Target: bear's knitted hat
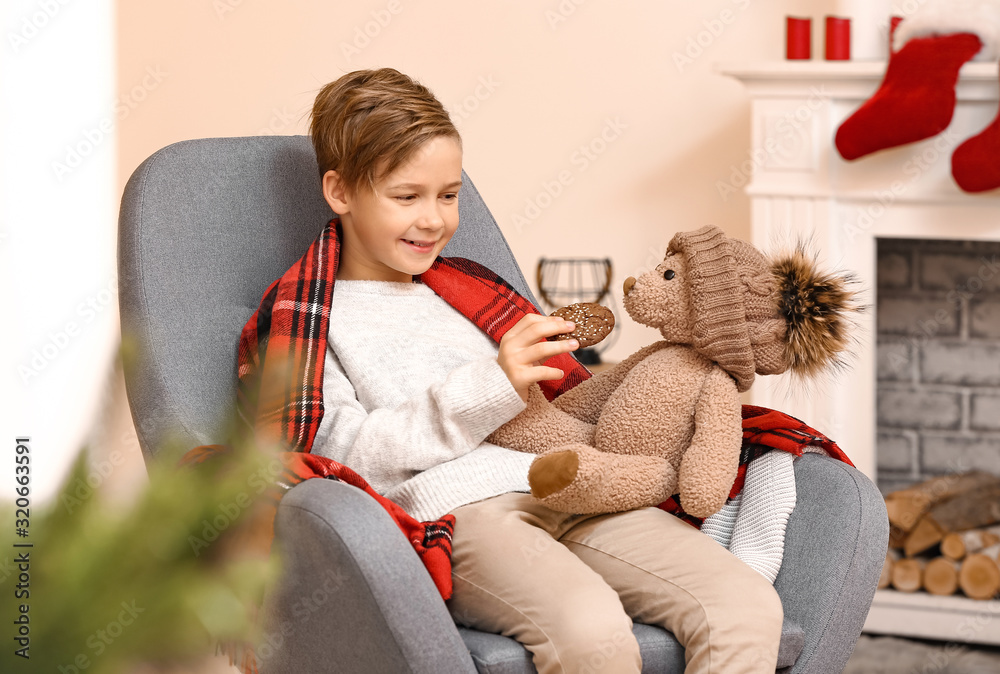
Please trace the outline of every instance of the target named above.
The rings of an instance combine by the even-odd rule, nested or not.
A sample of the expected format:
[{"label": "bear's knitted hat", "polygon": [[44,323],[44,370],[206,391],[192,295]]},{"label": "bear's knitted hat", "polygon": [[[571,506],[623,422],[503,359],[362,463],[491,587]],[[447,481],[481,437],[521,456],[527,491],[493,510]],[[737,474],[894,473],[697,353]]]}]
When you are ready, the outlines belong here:
[{"label": "bear's knitted hat", "polygon": [[768,261],[756,248],[740,240],[728,238],[720,228],[710,225],[697,230],[675,234],[668,247],[669,252],[682,255],[686,259],[693,314],[693,347],[727,371],[736,381],[739,392],[750,389],[756,374],[775,374],[785,371],[789,366],[784,356],[785,327],[778,310],[777,291]]},{"label": "bear's knitted hat", "polygon": [[682,255],[687,263],[693,318],[693,347],[727,371],[735,380],[739,391],[750,389],[756,374],[779,374],[789,369],[806,376],[814,375],[829,366],[840,364],[839,355],[848,345],[849,314],[863,309],[854,303],[855,293],[846,287],[854,281],[850,275],[837,276],[818,272],[814,261],[800,249],[769,261],[758,249],[741,240],[728,238],[720,228],[710,225],[697,230],[675,234],[668,247],[668,253]]}]

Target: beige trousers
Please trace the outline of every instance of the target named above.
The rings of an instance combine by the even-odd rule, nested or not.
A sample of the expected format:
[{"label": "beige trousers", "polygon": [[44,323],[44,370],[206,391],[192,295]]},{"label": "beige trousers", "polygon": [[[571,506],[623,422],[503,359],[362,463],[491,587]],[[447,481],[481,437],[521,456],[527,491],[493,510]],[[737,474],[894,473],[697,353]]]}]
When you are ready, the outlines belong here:
[{"label": "beige trousers", "polygon": [[455,509],[456,525],[453,547],[454,593],[447,606],[460,625],[513,637],[530,651],[539,674],[562,672],[569,674],[641,672],[641,656],[631,629],[632,621],[664,627],[672,632],[686,649],[687,672],[729,674],[774,672],[783,617],[780,599],[768,581],[706,535],[662,510],[651,508],[606,515],[571,515],[552,511],[525,494],[510,493]]}]

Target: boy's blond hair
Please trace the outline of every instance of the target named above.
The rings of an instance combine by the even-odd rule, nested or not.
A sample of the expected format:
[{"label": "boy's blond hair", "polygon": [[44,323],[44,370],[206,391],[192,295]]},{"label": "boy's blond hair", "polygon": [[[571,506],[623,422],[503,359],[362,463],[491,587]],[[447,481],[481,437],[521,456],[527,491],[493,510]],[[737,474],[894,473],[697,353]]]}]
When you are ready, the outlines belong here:
[{"label": "boy's blond hair", "polygon": [[391,68],[351,72],[324,86],[316,97],[311,115],[310,132],[321,178],[330,170],[336,170],[347,189],[356,192],[363,187],[373,192],[377,180],[393,171],[408,160],[421,145],[436,136],[448,136],[461,143],[460,136],[443,106],[427,88],[405,75]]}]

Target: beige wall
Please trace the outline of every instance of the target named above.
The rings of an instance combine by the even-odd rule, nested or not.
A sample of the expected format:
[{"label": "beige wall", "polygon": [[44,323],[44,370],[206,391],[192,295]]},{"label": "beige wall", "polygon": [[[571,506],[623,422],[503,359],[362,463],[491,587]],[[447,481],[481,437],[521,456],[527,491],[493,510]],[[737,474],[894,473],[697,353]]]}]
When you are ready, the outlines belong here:
[{"label": "beige wall", "polygon": [[[741,84],[712,72],[716,62],[783,58],[784,14],[822,15],[823,2],[753,2],[749,0],[623,2],[567,0],[496,2],[385,0],[322,2],[247,0],[191,0],[153,3],[123,0],[119,4],[119,88],[134,106],[119,128],[121,184],[141,160],[160,147],[179,140],[206,136],[305,133],[311,100],[320,85],[356,68],[393,66],[428,84],[452,112],[464,137],[465,165],[505,232],[530,282],[539,256],[611,256],[615,265],[615,303],[619,308],[622,279],[656,263],[672,233],[714,222],[735,236],[748,237],[748,201],[738,192],[722,199],[718,187],[748,156],[749,106]],[[619,340],[606,356],[616,360],[655,338],[655,333],[625,318]],[[538,215],[527,205],[561,176],[566,184]],[[595,151],[589,160],[578,148],[593,144]]]}]

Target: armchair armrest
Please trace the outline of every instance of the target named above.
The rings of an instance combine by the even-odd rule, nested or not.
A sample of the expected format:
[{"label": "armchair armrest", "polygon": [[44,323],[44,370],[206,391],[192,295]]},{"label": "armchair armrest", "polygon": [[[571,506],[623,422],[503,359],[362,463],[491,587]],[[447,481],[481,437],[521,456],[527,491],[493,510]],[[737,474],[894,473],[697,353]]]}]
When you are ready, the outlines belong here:
[{"label": "armchair armrest", "polygon": [[334,480],[310,479],[294,487],[281,499],[275,521],[275,546],[282,559],[282,578],[264,599],[263,634],[256,651],[262,674],[304,674],[327,671],[369,673],[377,672],[426,674],[475,672],[474,664],[440,595],[409,542],[380,505],[362,491]]},{"label": "armchair armrest", "polygon": [[865,621],[883,564],[888,542],[888,522],[884,502],[878,489],[864,474],[849,465],[822,455],[805,453],[795,464],[797,504],[789,519],[786,530],[784,562],[774,584],[782,600],[786,618],[801,626],[806,634],[803,649],[790,673],[798,674],[842,671],[850,656]]}]

